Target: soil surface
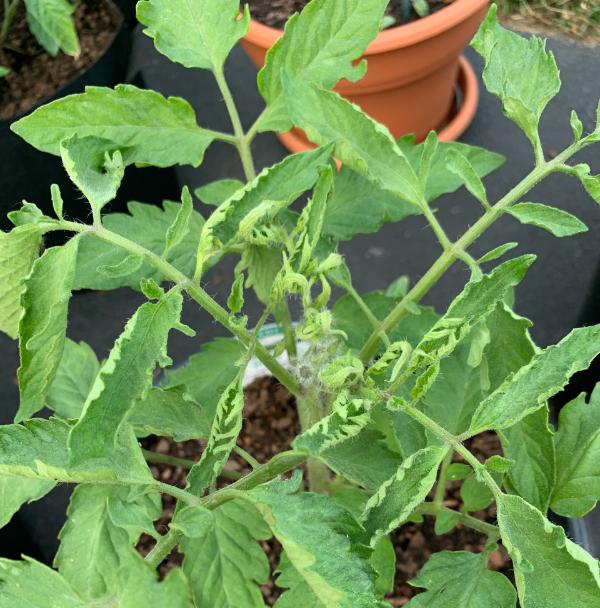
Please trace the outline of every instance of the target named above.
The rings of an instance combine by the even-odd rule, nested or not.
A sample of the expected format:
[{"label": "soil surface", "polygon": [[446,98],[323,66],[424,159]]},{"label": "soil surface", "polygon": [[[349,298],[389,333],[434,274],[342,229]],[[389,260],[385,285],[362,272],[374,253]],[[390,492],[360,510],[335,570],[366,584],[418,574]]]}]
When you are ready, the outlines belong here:
[{"label": "soil surface", "polygon": [[[277,453],[289,449],[292,441],[300,430],[293,397],[273,378],[259,378],[245,389],[244,425],[237,444],[246,450],[261,463],[265,462]],[[486,536],[467,528],[458,525],[453,531],[438,537],[434,531],[434,519],[427,516],[422,524],[406,523],[391,535],[397,557],[395,591],[386,598],[393,606],[405,606],[420,590],[412,587],[406,582],[415,577],[432,553],[444,550],[465,550],[480,552],[484,548]],[[143,442],[146,448],[159,453],[194,460],[200,457],[204,444],[199,441],[190,441],[177,444],[165,438],[150,437]],[[262,589],[266,604],[272,606],[283,591],[275,586],[273,574],[278,564],[281,548],[276,540],[261,543],[271,565],[272,577]],[[470,449],[482,461],[494,454],[500,453],[500,443],[494,434],[486,434],[473,439]],[[160,464],[151,466],[153,475],[162,482],[184,487],[186,472],[183,468]],[[226,485],[230,478],[249,472],[250,468],[241,457],[234,453],[227,466],[227,475],[221,479],[219,485]],[[492,569],[501,571],[512,579],[511,563],[503,547],[491,555],[489,564]],[[175,499],[169,496],[163,496],[163,514],[156,527],[161,534],[165,533],[174,509]],[[460,482],[450,482],[444,502],[446,507],[460,509]],[[181,564],[183,558],[176,551],[158,568],[163,576],[171,569]],[[473,515],[490,523],[496,523],[496,512],[493,506],[484,511]],[[154,539],[144,536],[137,547],[145,556],[154,544]]]},{"label": "soil surface", "polygon": [[[80,55],[75,58],[61,52],[55,57],[51,57],[37,42],[29,30],[23,6],[21,6],[9,33],[4,49],[0,49],[0,65],[7,67],[12,71],[5,77],[0,79],[0,118],[11,118],[27,111],[37,103],[50,96],[97,60],[113,40],[119,19],[111,4],[105,0],[86,0],[79,3],[74,15],[75,24],[81,48]],[[0,9],[0,19],[4,10]]]},{"label": "soil surface", "polygon": [[[309,0],[248,0],[252,17],[262,23],[276,28],[283,29],[287,20],[293,13],[301,11]],[[400,25],[411,22],[420,18],[414,10],[411,3],[406,0],[391,0],[388,6],[387,15],[394,19],[394,25]],[[430,13],[436,12],[449,4],[454,0],[427,0],[430,8]]]}]

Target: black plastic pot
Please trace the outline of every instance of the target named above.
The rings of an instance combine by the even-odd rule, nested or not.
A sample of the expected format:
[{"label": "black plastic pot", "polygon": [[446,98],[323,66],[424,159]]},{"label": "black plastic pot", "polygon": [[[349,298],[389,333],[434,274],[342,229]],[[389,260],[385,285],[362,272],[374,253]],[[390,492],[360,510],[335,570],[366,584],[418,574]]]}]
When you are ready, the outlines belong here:
[{"label": "black plastic pot", "polygon": [[136,14],[136,10],[137,0],[113,0],[118,7],[121,11],[124,17],[126,25],[130,27],[134,27],[137,23]]},{"label": "black plastic pot", "polygon": [[[60,158],[40,152],[10,131],[10,125],[21,116],[10,119],[0,120],[0,156],[2,163],[0,174],[0,228],[6,230],[12,227],[6,216],[7,212],[19,208],[23,200],[35,203],[47,214],[53,215],[50,196],[50,185],[55,183],[60,186],[64,201],[65,216],[87,222],[90,215],[89,208],[64,171]],[[100,59],[36,107],[70,94],[80,93],[89,85],[113,87],[126,80],[132,43],[132,34],[116,5],[114,9],[119,15],[119,26],[114,38]],[[125,211],[127,202],[133,199],[151,203],[161,203],[165,198],[176,199],[180,196],[174,169],[137,168],[127,168],[117,200],[108,207],[107,211]],[[50,245],[58,241],[61,236],[53,235]]]}]

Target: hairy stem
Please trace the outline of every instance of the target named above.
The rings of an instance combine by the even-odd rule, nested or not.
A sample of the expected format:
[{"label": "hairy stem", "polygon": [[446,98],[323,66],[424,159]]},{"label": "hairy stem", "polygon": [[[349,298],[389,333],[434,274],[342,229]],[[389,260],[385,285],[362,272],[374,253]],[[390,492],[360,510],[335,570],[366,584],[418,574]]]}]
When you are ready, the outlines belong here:
[{"label": "hairy stem", "polygon": [[434,497],[433,501],[433,505],[439,509],[442,507],[446,491],[447,474],[447,470],[450,463],[452,459],[453,453],[451,449],[446,455],[442,463]]},{"label": "hairy stem", "polygon": [[[98,227],[81,224],[74,222],[65,221],[51,225],[51,229],[65,229],[79,233],[86,232],[94,233],[98,237],[146,259],[167,279],[184,288],[192,298],[218,322],[222,325],[245,345],[249,346],[253,340],[253,336],[250,331],[232,321],[228,311],[224,308],[199,286],[164,259],[153,252],[130,240],[103,227]],[[302,392],[293,375],[280,364],[261,343],[257,343],[255,348],[257,357],[277,379],[284,386],[295,396],[299,396]]]},{"label": "hairy stem", "polygon": [[360,295],[352,285],[346,286],[346,289],[349,294],[363,312],[371,324],[374,330],[378,332],[382,341],[386,347],[390,345],[390,340],[386,333],[381,329],[381,323],[373,313]]},{"label": "hairy stem", "polygon": [[[573,144],[552,160],[535,167],[530,173],[472,225],[459,240],[442,253],[430,268],[381,323],[381,328],[388,333],[409,311],[408,305],[419,302],[439,280],[458,258],[464,255],[465,250],[470,246],[503,214],[508,207],[522,200],[523,196],[542,180],[555,170],[574,154],[582,148],[585,143],[579,142]],[[366,363],[376,354],[380,339],[380,333],[374,330],[360,352],[361,359]]]},{"label": "hairy stem", "polygon": [[[304,454],[293,451],[286,451],[275,456],[269,462],[264,464],[225,488],[203,498],[196,498],[201,506],[211,510],[239,496],[239,492],[251,489],[301,465],[308,458]],[[176,530],[171,530],[162,537],[154,548],[145,558],[150,565],[155,568],[166,558],[180,541],[181,535]]]},{"label": "hairy stem", "polygon": [[252,181],[256,176],[256,172],[250,148],[250,143],[245,135],[236,105],[222,70],[216,70],[214,73],[218,86],[223,97],[224,102],[229,114],[235,135],[236,144],[240,157],[245,175],[248,181]]},{"label": "hairy stem", "polygon": [[[196,461],[176,457],[151,451],[142,448],[142,452],[146,461],[153,464],[163,464],[180,467],[187,470],[191,469],[196,463]],[[241,478],[240,472],[223,469],[219,475],[224,478],[235,481]]]},{"label": "hairy stem", "polygon": [[[324,414],[319,397],[318,389],[311,389],[305,393],[302,397],[296,399],[298,413],[302,432],[305,431],[322,419]],[[331,479],[326,465],[320,460],[311,458],[307,462],[308,483],[310,491],[318,493],[326,493],[328,492]]]},{"label": "hairy stem", "polygon": [[434,503],[426,502],[415,509],[416,513],[424,515],[436,515],[441,512],[453,514],[457,518],[459,523],[465,526],[487,535],[492,540],[497,540],[500,536],[498,527],[478,519],[465,513],[459,512],[443,506],[439,506]]}]

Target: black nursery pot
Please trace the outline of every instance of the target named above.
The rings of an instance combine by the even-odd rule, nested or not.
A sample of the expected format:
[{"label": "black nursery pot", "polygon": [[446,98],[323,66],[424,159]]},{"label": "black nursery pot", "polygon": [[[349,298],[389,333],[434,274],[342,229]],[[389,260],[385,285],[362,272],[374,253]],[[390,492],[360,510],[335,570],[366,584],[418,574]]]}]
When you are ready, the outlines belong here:
[{"label": "black nursery pot", "polygon": [[[0,229],[8,230],[13,227],[5,214],[19,208],[23,200],[34,203],[49,215],[53,215],[50,194],[50,184],[59,184],[64,201],[64,213],[68,218],[89,222],[90,209],[67,176],[60,158],[37,150],[28,144],[10,130],[10,125],[22,116],[0,120],[0,156],[2,163],[0,174]],[[68,95],[83,92],[88,85],[113,87],[126,80],[132,44],[132,34],[119,8],[113,6],[119,17],[118,28],[112,41],[103,54],[97,61],[51,96],[38,104],[27,113],[42,105]],[[132,199],[150,203],[159,203],[166,199],[179,199],[179,189],[174,169],[138,168],[127,168],[117,200],[107,207],[107,211],[126,211],[126,203]],[[59,243],[63,237],[54,232],[48,240],[50,245]]]},{"label": "black nursery pot", "polygon": [[137,21],[136,16],[136,10],[137,0],[113,0],[117,6],[118,6],[124,17],[125,23],[127,26],[132,28],[136,25]]}]

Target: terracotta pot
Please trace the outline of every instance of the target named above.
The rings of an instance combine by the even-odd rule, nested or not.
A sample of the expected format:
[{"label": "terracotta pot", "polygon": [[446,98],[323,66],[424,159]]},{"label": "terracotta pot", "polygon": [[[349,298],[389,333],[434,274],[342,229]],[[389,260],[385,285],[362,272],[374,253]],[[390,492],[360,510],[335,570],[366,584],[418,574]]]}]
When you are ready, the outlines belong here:
[{"label": "terracotta pot", "polygon": [[[478,85],[470,65],[459,55],[475,33],[487,10],[489,0],[455,0],[449,6],[427,17],[408,24],[382,31],[366,50],[364,56],[368,61],[367,75],[358,83],[340,82],[335,90],[356,104],[373,117],[387,126],[396,138],[413,131],[420,141],[433,129],[440,131],[440,135],[447,140],[458,138],[472,121],[478,101]],[[263,64],[267,51],[284,32],[251,20],[248,34],[242,41],[242,45],[254,63],[260,68]],[[296,129],[279,136],[286,147],[295,152],[310,146],[303,133]],[[457,109],[456,88],[458,80],[462,89],[462,99]]]}]

